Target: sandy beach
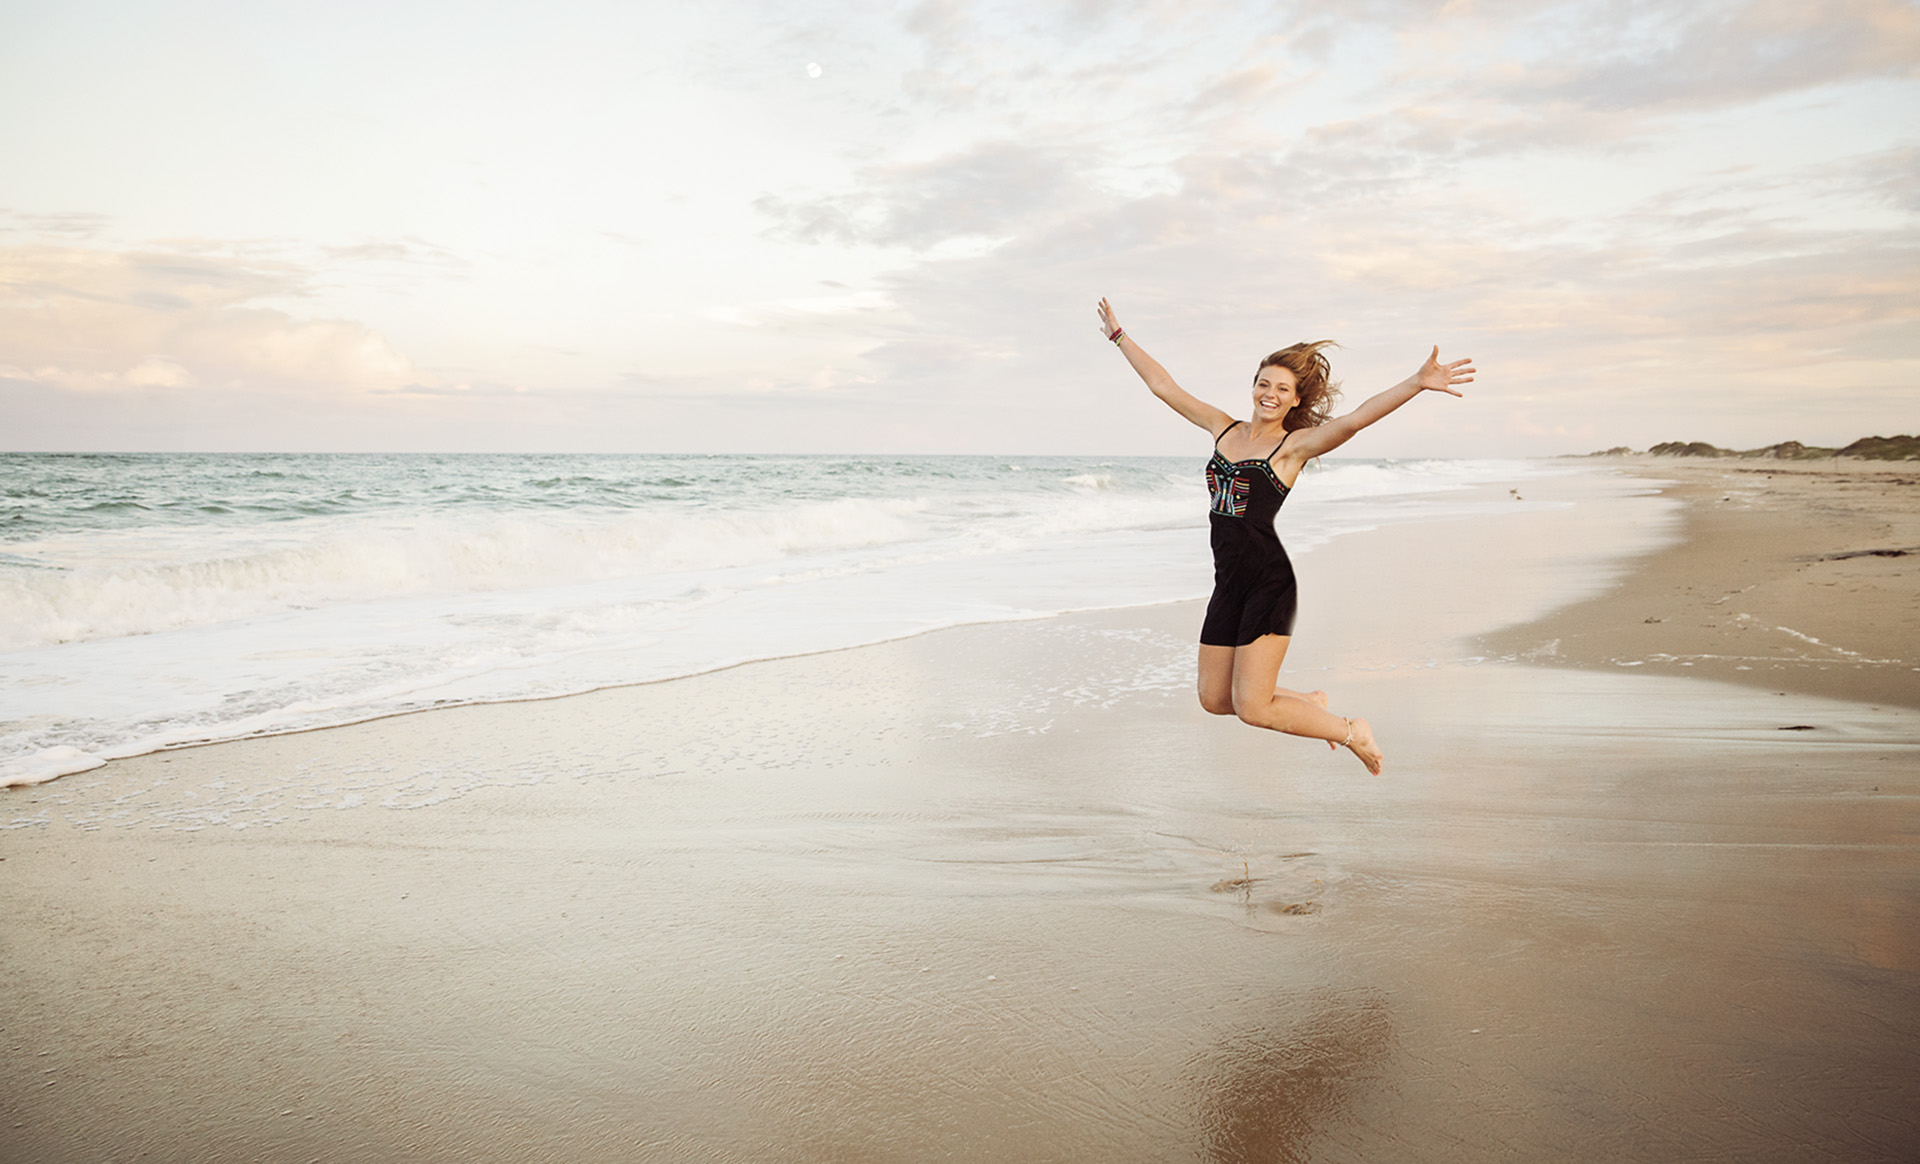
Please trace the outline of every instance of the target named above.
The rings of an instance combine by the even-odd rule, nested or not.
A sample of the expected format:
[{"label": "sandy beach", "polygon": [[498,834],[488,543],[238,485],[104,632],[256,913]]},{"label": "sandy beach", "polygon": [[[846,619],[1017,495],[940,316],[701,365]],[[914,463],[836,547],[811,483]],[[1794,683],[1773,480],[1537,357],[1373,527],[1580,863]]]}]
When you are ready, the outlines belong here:
[{"label": "sandy beach", "polygon": [[0,885],[5,901],[0,1160],[197,1160],[1904,1161],[1920,1156],[1920,641],[1912,557],[1844,556],[1920,545],[1911,472],[1686,466],[1640,459],[1482,491],[1521,498],[1511,516],[1441,517],[1349,535],[1301,558],[1302,620],[1282,682],[1333,691],[1335,711],[1369,717],[1388,754],[1380,779],[1347,755],[1203,714],[1191,692],[1197,604],[1181,603],[976,626],[564,699],[437,710],[348,727],[141,756],[3,796]]},{"label": "sandy beach", "polygon": [[1899,462],[1641,458],[1606,458],[1608,466],[1662,480],[1662,493],[1684,503],[1675,543],[1635,564],[1617,586],[1535,625],[1511,627],[1488,637],[1490,647],[1542,663],[1602,668],[1641,667],[1667,675],[1704,674],[1721,681],[1920,709],[1920,466]]}]

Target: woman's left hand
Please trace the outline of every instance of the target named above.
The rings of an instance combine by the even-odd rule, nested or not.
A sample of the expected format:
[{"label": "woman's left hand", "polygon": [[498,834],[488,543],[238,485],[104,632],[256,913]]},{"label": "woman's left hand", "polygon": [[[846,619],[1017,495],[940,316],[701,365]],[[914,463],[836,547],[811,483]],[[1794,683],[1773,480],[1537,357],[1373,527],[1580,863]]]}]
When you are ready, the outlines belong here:
[{"label": "woman's left hand", "polygon": [[1458,397],[1464,395],[1453,386],[1473,382],[1476,370],[1470,358],[1443,364],[1439,361],[1439,350],[1436,344],[1428,359],[1416,374],[1415,381],[1419,389],[1447,392]]}]

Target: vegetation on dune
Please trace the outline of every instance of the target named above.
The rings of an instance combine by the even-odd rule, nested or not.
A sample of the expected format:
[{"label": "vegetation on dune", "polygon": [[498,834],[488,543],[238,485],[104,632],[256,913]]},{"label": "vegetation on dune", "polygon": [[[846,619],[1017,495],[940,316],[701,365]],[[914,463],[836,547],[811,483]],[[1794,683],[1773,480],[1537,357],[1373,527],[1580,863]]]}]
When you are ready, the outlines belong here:
[{"label": "vegetation on dune", "polygon": [[1836,455],[1870,459],[1905,460],[1920,458],[1920,436],[1908,435],[1898,435],[1891,437],[1874,436],[1862,438],[1839,450]]},{"label": "vegetation on dune", "polygon": [[[1648,450],[1649,454],[1659,456],[1801,460],[1831,459],[1837,457],[1882,460],[1920,460],[1920,436],[1896,435],[1891,437],[1872,436],[1859,439],[1839,448],[1807,446],[1797,441],[1789,441],[1750,450],[1725,449],[1700,441],[1674,441],[1655,444]],[[1590,454],[1595,456],[1632,454],[1634,450],[1621,446]]]}]

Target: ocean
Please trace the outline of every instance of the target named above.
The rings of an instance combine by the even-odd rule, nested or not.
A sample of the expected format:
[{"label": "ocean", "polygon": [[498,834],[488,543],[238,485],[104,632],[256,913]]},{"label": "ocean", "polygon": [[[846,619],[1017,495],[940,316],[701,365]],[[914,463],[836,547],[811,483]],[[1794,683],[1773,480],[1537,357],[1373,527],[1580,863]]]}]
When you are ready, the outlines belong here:
[{"label": "ocean", "polygon": [[[428,707],[551,696],[683,676],[753,660],[849,647],[949,626],[1205,597],[1211,585],[1202,458],[580,455],[0,454],[0,784],[30,783],[167,747],[329,726]],[[1487,460],[1324,461],[1304,472],[1277,523],[1295,557],[1348,531],[1490,509],[1495,503],[1433,496],[1560,471],[1549,463]]]}]

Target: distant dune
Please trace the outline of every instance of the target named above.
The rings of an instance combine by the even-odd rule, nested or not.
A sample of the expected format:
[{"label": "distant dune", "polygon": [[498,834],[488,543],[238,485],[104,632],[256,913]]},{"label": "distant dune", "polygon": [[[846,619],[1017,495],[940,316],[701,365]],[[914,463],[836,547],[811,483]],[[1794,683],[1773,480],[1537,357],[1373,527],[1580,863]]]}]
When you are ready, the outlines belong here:
[{"label": "distant dune", "polygon": [[[1768,458],[1786,460],[1810,460],[1843,457],[1877,460],[1920,460],[1920,436],[1896,435],[1891,437],[1867,436],[1840,448],[1807,446],[1797,441],[1788,441],[1755,449],[1739,450],[1722,448],[1700,441],[1671,441],[1653,445],[1646,453],[1658,456],[1731,458]],[[1636,454],[1636,450],[1623,446],[1588,454],[1595,456]]]}]

